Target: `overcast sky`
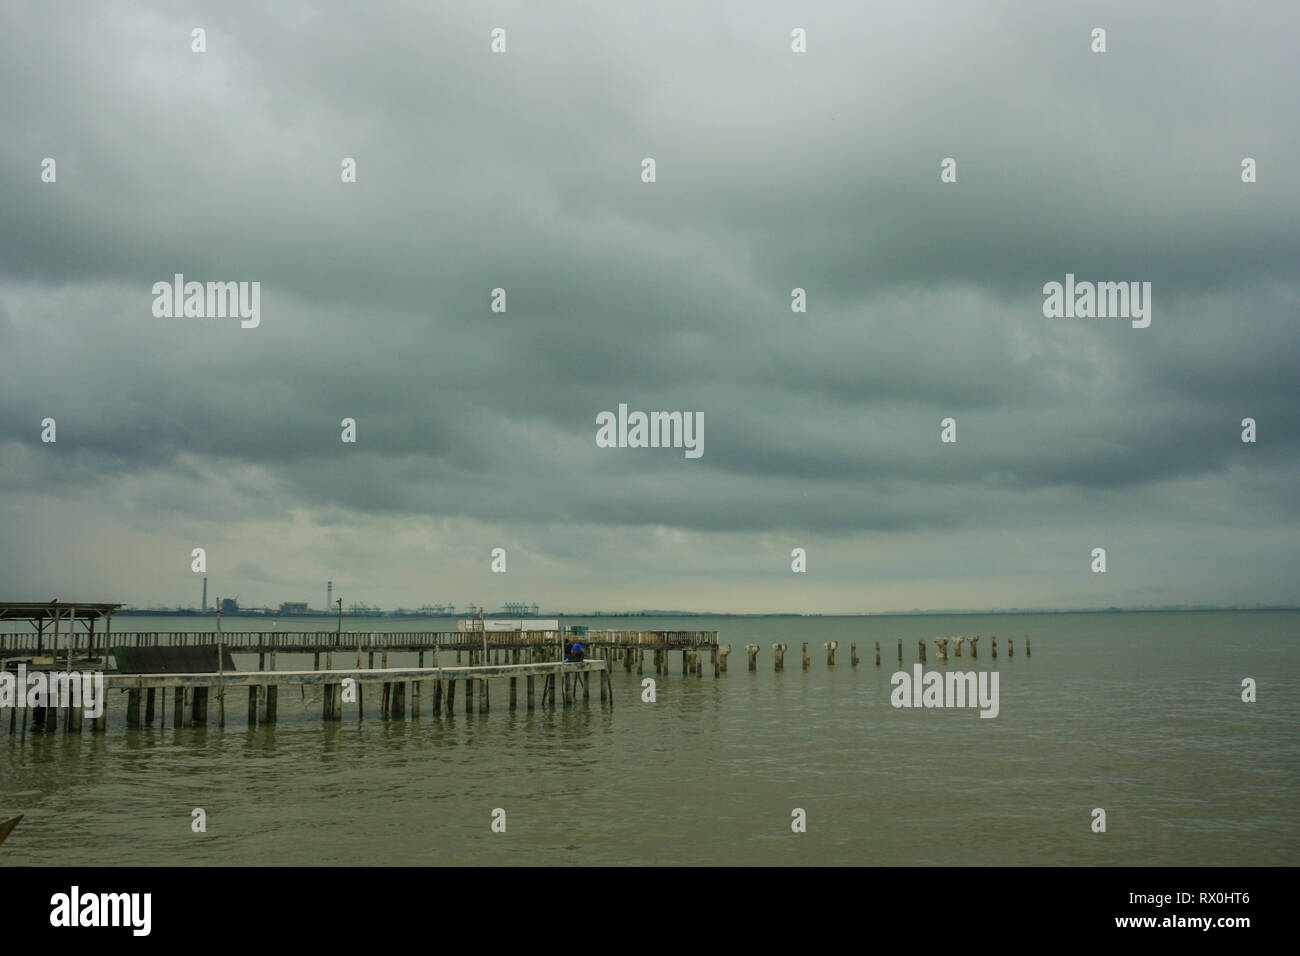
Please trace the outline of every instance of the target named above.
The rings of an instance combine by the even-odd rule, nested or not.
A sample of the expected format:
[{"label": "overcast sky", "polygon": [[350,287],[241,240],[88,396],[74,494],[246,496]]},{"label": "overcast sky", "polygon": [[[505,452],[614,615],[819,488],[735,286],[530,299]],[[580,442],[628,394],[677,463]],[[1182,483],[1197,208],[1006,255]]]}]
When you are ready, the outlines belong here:
[{"label": "overcast sky", "polygon": [[[1296,186],[1300,8],[1289,0],[1246,5],[855,2],[323,4],[191,3],[50,4],[33,0],[0,7],[0,599],[198,604],[190,549],[206,548],[210,596],[240,594],[241,604],[324,603],[327,578],[342,598],[384,607],[526,601],[546,608],[838,612],[922,608],[1294,603],[1300,574],[1300,422],[1295,367],[1300,348],[1300,191]],[[1082,280],[1152,282],[1152,323],[1043,317],[1043,286],[1070,273]],[[154,317],[152,286],[178,273],[188,280],[261,282],[261,320]],[[596,415],[618,408],[703,413],[704,451],[596,447]],[[1241,182],[1242,158],[1257,160],[1258,183]],[[808,312],[791,312],[792,288],[807,289]],[[506,54],[489,51],[492,28],[506,29]],[[341,183],[342,158],[356,158],[357,183]],[[957,443],[939,441],[944,417],[957,420]],[[957,160],[957,182],[939,182],[944,157]],[[1258,421],[1258,442],[1242,443],[1242,418]],[[791,52],[792,28],[807,30],[807,53]],[[807,550],[807,573],[791,572],[792,548]],[[1107,549],[1107,573],[1090,571],[1094,547]],[[1091,52],[1093,27],[1106,28],[1107,53]],[[506,548],[506,574],[489,570],[494,547]],[[356,444],[341,442],[342,418],[356,419]],[[488,308],[495,287],[508,292],[504,315]],[[642,158],[656,159],[657,182],[642,183]],[[206,53],[191,52],[193,27],[206,29]],[[57,442],[40,441],[45,417],[57,420]],[[43,158],[56,160],[56,183],[41,182]]]}]

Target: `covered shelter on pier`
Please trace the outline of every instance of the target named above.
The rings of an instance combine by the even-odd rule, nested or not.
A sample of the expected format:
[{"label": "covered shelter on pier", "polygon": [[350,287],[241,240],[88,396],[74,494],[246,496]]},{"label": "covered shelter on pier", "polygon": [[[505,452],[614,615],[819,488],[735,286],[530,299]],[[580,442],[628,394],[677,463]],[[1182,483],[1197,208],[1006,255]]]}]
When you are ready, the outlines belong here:
[{"label": "covered shelter on pier", "polygon": [[[104,654],[108,646],[112,615],[124,604],[95,602],[67,602],[55,600],[48,602],[0,602],[0,621],[28,621],[37,633],[37,652],[56,654],[63,650],[76,651],[92,658],[96,652],[96,627],[102,620],[103,624],[99,653]],[[77,624],[80,624],[87,639],[83,648],[78,640]],[[0,651],[4,645],[4,633],[0,631]],[[60,638],[61,629],[67,639],[61,643]]]}]

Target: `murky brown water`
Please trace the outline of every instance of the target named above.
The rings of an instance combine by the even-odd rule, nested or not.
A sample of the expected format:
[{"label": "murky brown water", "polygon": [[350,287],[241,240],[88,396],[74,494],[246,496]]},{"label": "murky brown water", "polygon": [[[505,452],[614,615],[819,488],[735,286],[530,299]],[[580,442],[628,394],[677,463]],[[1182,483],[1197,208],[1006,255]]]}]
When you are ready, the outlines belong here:
[{"label": "murky brown water", "polygon": [[[126,730],[119,699],[107,735],[32,734],[13,738],[0,727],[0,816],[26,815],[0,852],[0,862],[18,864],[651,864],[1300,864],[1300,611],[880,618],[592,620],[597,626],[716,628],[733,648],[728,675],[693,678],[658,678],[656,703],[641,703],[640,677],[613,671],[617,707],[561,711],[507,712],[504,688],[493,690],[493,713],[430,718],[383,722],[375,716],[323,726],[319,694],[281,689],[278,724],[249,731],[239,691],[224,728]],[[947,668],[999,670],[1000,715],[981,720],[974,709],[895,709],[889,704],[898,637],[910,672],[918,637],[983,634],[978,661],[951,659]],[[196,626],[194,619],[117,619],[114,630],[172,630]],[[785,673],[773,674],[771,642],[789,641]],[[1242,677],[1258,680],[1258,703],[1240,702]],[[746,672],[745,643],[762,644],[757,673]],[[835,669],[826,668],[823,641],[841,642]],[[1107,833],[1090,831],[1095,807],[1107,810]],[[794,808],[807,811],[807,833],[790,831]],[[192,809],[207,812],[207,833],[191,832]],[[800,670],[800,641],[809,641],[812,667]],[[496,808],[506,812],[506,833],[490,830]],[[849,667],[850,640],[857,640],[864,663]],[[882,667],[873,666],[873,641],[882,641]],[[996,633],[1001,657],[991,660],[988,638]],[[254,629],[264,624],[237,618],[226,625]],[[1022,654],[1025,634],[1033,636],[1033,657]],[[1005,638],[1015,638],[1015,658],[1005,657]],[[282,654],[280,669],[302,663]],[[928,668],[942,669],[931,646]]]}]

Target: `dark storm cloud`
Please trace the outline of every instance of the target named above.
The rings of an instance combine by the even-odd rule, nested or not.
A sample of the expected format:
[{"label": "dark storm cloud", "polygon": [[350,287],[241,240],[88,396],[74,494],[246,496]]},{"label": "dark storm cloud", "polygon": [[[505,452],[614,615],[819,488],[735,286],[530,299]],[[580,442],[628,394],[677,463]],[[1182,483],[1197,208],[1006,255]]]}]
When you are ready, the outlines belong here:
[{"label": "dark storm cloud", "polygon": [[[251,523],[307,510],[322,524],[392,517],[505,525],[552,521],[551,551],[569,554],[580,529],[661,527],[726,534],[916,534],[1055,521],[1065,511],[1178,522],[1212,480],[1220,496],[1293,522],[1300,423],[1291,382],[1297,346],[1297,203],[1285,163],[1296,150],[1295,13],[1282,3],[1234,15],[1202,6],[1170,15],[1102,5],[1083,14],[1014,3],[987,10],[750,7],[714,13],[683,5],[645,13],[571,7],[319,7],[311,12],[255,5],[53,9],[34,3],[0,11],[0,82],[24,92],[0,103],[4,228],[0,230],[0,483],[11,495],[84,496],[115,480],[121,504],[164,529],[223,508]],[[187,279],[261,281],[263,321],[255,331],[218,319],[154,319],[150,286],[180,271]],[[1153,324],[1043,318],[1041,288],[1073,271],[1080,279],[1152,281]],[[703,411],[706,454],[596,449],[595,415],[618,407]],[[59,419],[57,457],[37,439],[45,415]],[[487,31],[508,27],[509,54],[487,54]],[[810,53],[788,53],[790,26],[809,28]],[[1260,183],[1242,185],[1238,165],[1247,154],[1260,162]],[[1087,52],[1094,25],[1109,28],[1110,53]],[[510,296],[506,315],[488,312],[489,291],[500,285]],[[939,420],[958,419],[958,445],[939,444]],[[1239,422],[1258,419],[1261,444],[1242,446]],[[38,181],[41,157],[58,159],[58,185]],[[938,183],[939,160],[957,158],[958,183]],[[342,157],[358,159],[359,183],[338,182]],[[641,157],[656,157],[659,182],[639,183]],[[207,27],[208,53],[189,52],[189,30]],[[358,420],[358,445],[338,441],[343,417]],[[790,313],[790,289],[807,289],[809,313]],[[1157,487],[1169,515],[1155,515],[1144,493]]]}]

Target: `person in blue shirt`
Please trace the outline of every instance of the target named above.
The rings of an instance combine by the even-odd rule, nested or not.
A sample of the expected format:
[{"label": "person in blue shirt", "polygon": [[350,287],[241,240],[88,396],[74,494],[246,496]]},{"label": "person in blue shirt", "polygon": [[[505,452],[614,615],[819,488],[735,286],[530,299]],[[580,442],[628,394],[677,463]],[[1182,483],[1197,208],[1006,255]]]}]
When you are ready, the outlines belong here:
[{"label": "person in blue shirt", "polygon": [[581,662],[585,660],[585,653],[580,643],[574,643],[571,648],[569,653],[564,662]]}]

